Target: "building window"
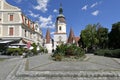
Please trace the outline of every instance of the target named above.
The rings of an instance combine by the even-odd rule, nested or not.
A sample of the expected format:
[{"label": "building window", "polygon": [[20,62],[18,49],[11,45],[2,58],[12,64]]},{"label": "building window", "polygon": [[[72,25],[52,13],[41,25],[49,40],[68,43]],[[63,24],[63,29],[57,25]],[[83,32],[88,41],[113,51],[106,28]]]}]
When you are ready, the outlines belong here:
[{"label": "building window", "polygon": [[9,30],[9,35],[12,36],[13,36],[14,32],[14,31],[13,27],[10,27]]},{"label": "building window", "polygon": [[59,30],[61,30],[61,26],[60,25]]},{"label": "building window", "polygon": [[25,17],[25,23],[27,23],[27,19]]},{"label": "building window", "polygon": [[2,4],[0,0],[0,10],[1,8],[1,4]]},{"label": "building window", "polygon": [[30,37],[32,40],[32,33],[30,33]]},{"label": "building window", "polygon": [[25,38],[26,36],[27,31],[25,29]]},{"label": "building window", "polygon": [[12,21],[13,21],[13,14],[10,14],[9,20]]},{"label": "building window", "polygon": [[0,28],[0,35],[1,33],[1,26]]},{"label": "building window", "polygon": [[2,20],[2,13],[0,11],[0,23]]}]

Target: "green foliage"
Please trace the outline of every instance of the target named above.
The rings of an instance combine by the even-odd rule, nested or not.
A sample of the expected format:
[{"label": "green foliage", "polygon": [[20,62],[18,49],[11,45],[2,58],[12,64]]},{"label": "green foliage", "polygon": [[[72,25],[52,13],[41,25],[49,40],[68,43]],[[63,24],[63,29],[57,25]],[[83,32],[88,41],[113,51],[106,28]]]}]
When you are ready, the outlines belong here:
[{"label": "green foliage", "polygon": [[57,54],[57,53],[61,53],[61,55],[65,55],[66,50],[68,46],[65,44],[66,45],[62,44],[58,46],[57,47],[54,53]]},{"label": "green foliage", "polygon": [[97,50],[93,53],[96,54],[94,55],[105,56],[106,53],[109,53],[109,50],[107,49],[103,50],[105,49],[101,49]]},{"label": "green foliage", "polygon": [[88,52],[94,52],[94,50],[98,48],[103,49],[108,47],[108,29],[103,27],[99,24],[95,24],[91,25],[92,24],[88,25],[87,25],[85,29],[81,31],[81,35],[80,36],[81,38],[79,42],[79,46],[83,47],[81,48],[86,48]]},{"label": "green foliage", "polygon": [[34,42],[32,45],[33,47],[32,51],[34,55],[35,55],[39,54],[37,52],[37,46]]},{"label": "green foliage", "polygon": [[82,48],[78,47],[74,50],[74,53],[77,57],[81,57],[85,55],[85,52]]},{"label": "green foliage", "polygon": [[74,56],[74,48],[71,46],[70,46],[66,49],[65,56]]},{"label": "green foliage", "polygon": [[96,55],[102,56],[113,57],[120,58],[120,49],[111,50],[107,49],[99,49],[101,50],[97,50],[93,53]]},{"label": "green foliage", "polygon": [[61,53],[58,53],[54,55],[54,60],[57,61],[61,61],[63,56],[62,57]]},{"label": "green foliage", "polygon": [[85,51],[81,48],[75,45],[76,44],[72,44],[66,45],[68,44],[63,44],[59,46],[58,45],[52,57],[54,57],[55,60],[61,61],[63,59],[61,58],[67,57],[71,57],[72,56],[80,58],[81,57],[85,55]]},{"label": "green foliage", "polygon": [[7,50],[8,47],[6,45],[2,44],[0,44],[0,54],[6,54]]},{"label": "green foliage", "polygon": [[23,49],[23,52],[26,53],[26,57],[31,56],[33,56],[33,52],[31,50],[27,49]]},{"label": "green foliage", "polygon": [[10,55],[22,55],[23,52],[22,49],[18,48],[8,48],[7,50],[7,54]]},{"label": "green foliage", "polygon": [[82,48],[79,47],[74,44],[70,45],[67,47],[65,55],[68,56],[75,56],[80,57],[84,56],[85,52]]},{"label": "green foliage", "polygon": [[102,49],[107,48],[108,44],[108,29],[106,28],[104,28],[100,26],[99,27],[97,31],[97,37],[99,41],[98,47]]},{"label": "green foliage", "polygon": [[44,48],[42,46],[38,46],[40,47],[40,52],[44,53]]},{"label": "green foliage", "polygon": [[120,49],[120,22],[116,23],[112,25],[112,29],[110,33],[109,34],[109,47],[115,49]]},{"label": "green foliage", "polygon": [[88,48],[92,48],[93,46],[98,44],[97,33],[96,26],[98,25],[93,24],[95,25],[90,25],[92,24],[88,25],[87,25],[85,29],[81,31],[81,36],[80,36],[84,45],[83,46]]},{"label": "green foliage", "polygon": [[44,49],[44,53],[48,53],[48,50],[46,49]]}]

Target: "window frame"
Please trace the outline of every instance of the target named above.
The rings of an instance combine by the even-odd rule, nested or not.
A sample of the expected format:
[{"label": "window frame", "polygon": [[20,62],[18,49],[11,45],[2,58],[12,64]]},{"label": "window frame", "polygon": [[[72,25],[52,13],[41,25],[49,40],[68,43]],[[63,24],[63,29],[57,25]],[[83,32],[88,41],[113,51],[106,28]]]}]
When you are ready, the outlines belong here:
[{"label": "window frame", "polygon": [[[14,36],[14,31],[14,27],[11,26],[11,27],[9,27],[9,33],[8,31],[9,36]],[[13,29],[12,32],[12,34],[10,30],[12,30],[10,28],[11,28]]]},{"label": "window frame", "polygon": [[9,21],[14,21],[14,15],[13,14],[9,14]]},{"label": "window frame", "polygon": [[63,30],[62,29],[61,25],[60,27],[59,25],[59,31]]},{"label": "window frame", "polygon": [[2,33],[2,26],[0,26],[0,36]]}]

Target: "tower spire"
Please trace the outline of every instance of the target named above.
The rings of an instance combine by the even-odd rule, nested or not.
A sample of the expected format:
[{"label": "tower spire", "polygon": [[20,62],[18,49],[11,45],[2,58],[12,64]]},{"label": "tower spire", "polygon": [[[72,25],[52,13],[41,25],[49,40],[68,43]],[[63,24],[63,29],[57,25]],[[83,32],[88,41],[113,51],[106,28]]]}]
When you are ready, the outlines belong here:
[{"label": "tower spire", "polygon": [[51,40],[50,33],[49,29],[48,27],[46,34],[46,43],[50,43],[50,38]]},{"label": "tower spire", "polygon": [[75,36],[74,37],[74,33],[71,27],[70,29],[69,38],[68,39],[68,43],[73,43],[74,38]]},{"label": "tower spire", "polygon": [[62,3],[60,3],[59,14],[63,14]]}]

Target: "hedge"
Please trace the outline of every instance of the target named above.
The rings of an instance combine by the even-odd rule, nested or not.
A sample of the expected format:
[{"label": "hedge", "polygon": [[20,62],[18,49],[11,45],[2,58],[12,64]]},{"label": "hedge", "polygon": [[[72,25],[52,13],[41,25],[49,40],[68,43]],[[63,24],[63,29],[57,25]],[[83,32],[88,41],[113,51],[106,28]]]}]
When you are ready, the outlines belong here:
[{"label": "hedge", "polygon": [[107,49],[99,49],[101,50],[97,50],[93,53],[96,55],[103,56],[111,57],[120,58],[120,49],[111,50]]},{"label": "hedge", "polygon": [[23,53],[22,49],[18,48],[8,48],[7,50],[7,54],[10,55],[22,55],[22,51]]}]

